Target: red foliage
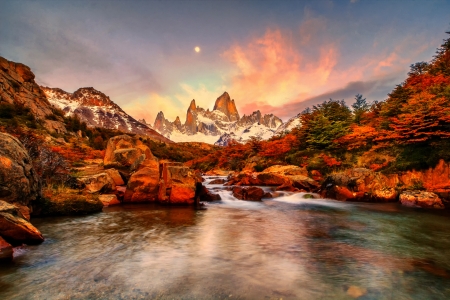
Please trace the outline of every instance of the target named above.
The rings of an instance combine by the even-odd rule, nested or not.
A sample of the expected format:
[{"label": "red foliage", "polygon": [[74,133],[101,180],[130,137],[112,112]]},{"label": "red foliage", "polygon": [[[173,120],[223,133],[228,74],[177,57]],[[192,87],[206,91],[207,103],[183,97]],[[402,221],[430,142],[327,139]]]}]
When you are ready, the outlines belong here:
[{"label": "red foliage", "polygon": [[288,152],[294,147],[296,146],[298,142],[296,137],[292,134],[288,134],[286,135],[280,139],[270,141],[266,142],[263,143],[261,149],[262,149],[259,155],[265,157],[278,157],[282,156]]},{"label": "red foliage", "polygon": [[342,164],[336,158],[328,156],[325,154],[321,154],[320,156],[328,167],[340,166]]}]

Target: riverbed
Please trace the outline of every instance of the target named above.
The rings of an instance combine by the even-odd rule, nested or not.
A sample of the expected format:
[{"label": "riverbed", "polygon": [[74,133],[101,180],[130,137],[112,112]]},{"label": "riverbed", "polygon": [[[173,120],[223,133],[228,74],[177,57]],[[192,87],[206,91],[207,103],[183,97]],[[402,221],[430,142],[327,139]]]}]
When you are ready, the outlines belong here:
[{"label": "riverbed", "polygon": [[450,216],[448,212],[404,208],[397,204],[348,203],[322,199],[306,199],[304,194],[285,193],[281,197],[255,202],[237,200],[220,185],[207,185],[221,194],[223,200],[206,204],[207,210],[197,210],[187,207],[169,207],[153,205],[129,205],[105,208],[102,213],[81,217],[34,218],[33,222],[47,238],[42,245],[17,248],[13,264],[0,266],[0,299],[355,299],[450,299]]}]

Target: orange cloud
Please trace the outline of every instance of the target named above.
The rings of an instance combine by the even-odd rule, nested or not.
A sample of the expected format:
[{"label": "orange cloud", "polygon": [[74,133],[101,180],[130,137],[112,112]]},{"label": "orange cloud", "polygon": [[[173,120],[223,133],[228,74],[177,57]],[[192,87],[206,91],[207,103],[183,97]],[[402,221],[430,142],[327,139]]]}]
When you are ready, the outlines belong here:
[{"label": "orange cloud", "polygon": [[[279,106],[301,97],[306,98],[319,91],[324,89],[337,61],[338,51],[334,44],[328,42],[319,46],[311,59],[309,55],[305,55],[297,45],[306,45],[310,42],[317,30],[316,26],[322,24],[316,20],[308,22],[306,26],[301,27],[299,32],[295,33],[278,29],[267,29],[264,35],[253,39],[246,45],[234,45],[222,55],[237,67],[235,71],[230,77],[230,94],[236,99],[240,99],[236,102],[247,114],[257,109],[257,105],[270,104]],[[308,27],[312,28],[312,33],[308,34]],[[253,103],[255,107],[249,107],[248,103]]]}]

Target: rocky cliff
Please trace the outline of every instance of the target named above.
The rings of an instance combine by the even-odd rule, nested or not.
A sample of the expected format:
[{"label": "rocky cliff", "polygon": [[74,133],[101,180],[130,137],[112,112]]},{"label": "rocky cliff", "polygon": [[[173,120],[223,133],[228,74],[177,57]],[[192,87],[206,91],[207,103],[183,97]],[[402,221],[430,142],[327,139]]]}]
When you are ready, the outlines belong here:
[{"label": "rocky cliff", "polygon": [[59,120],[50,120],[46,117],[53,115],[52,107],[50,103],[48,102],[45,94],[34,80],[35,76],[28,66],[10,61],[0,56],[0,104],[6,104],[23,107],[30,110],[34,117],[43,124],[43,125],[48,131],[62,133],[66,131],[64,124]]}]

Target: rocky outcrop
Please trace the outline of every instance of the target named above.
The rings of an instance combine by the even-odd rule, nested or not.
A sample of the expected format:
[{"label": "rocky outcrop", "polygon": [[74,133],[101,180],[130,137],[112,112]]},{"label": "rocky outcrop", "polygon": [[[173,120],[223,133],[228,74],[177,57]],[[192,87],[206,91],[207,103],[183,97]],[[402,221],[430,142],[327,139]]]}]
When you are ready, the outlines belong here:
[{"label": "rocky outcrop", "polygon": [[232,192],[234,197],[241,200],[256,201],[261,201],[261,200],[265,195],[265,193],[261,188],[257,187],[243,187],[235,186],[237,187],[233,187]]},{"label": "rocky outcrop", "polygon": [[237,121],[240,119],[239,114],[235,105],[234,99],[232,100],[227,92],[224,92],[221,96],[217,98],[214,106],[214,110],[216,110],[220,111],[225,114],[230,122]]},{"label": "rocky outcrop", "polygon": [[[53,115],[52,106],[47,100],[46,96],[39,86],[34,80],[35,76],[28,66],[10,61],[0,56],[0,104],[8,103],[9,104],[22,107],[29,109],[36,119],[44,121],[48,115]],[[65,126],[63,125],[62,120],[49,122],[46,121],[43,123],[48,131],[62,133],[66,132]]]},{"label": "rocky outcrop", "polygon": [[384,174],[363,168],[355,168],[327,176],[322,185],[320,194],[324,197],[346,201],[385,202],[394,202],[399,200],[399,192],[420,188],[429,192],[433,192],[444,200],[450,199],[450,165],[441,159],[436,167],[421,171],[408,171],[395,174]]},{"label": "rocky outcrop", "polygon": [[444,206],[440,198],[435,194],[431,192],[420,191],[416,191],[406,191],[402,192],[399,198],[400,201],[403,206],[421,208],[428,208],[443,209]]},{"label": "rocky outcrop", "polygon": [[30,244],[36,244],[40,243],[44,241],[43,237],[39,230],[26,220],[23,217],[18,208],[13,205],[6,202],[0,200],[0,236],[4,239],[9,243],[13,245]]},{"label": "rocky outcrop", "polygon": [[127,135],[120,135],[112,138],[108,141],[104,159],[104,164],[105,168],[115,168],[123,170],[128,170],[133,171],[137,169],[140,164],[146,160],[153,160],[155,159],[149,148],[140,140],[136,138],[133,138]]},{"label": "rocky outcrop", "polygon": [[31,164],[31,160],[24,146],[14,137],[8,134],[0,133],[0,199],[10,203],[31,207],[31,202],[37,199],[40,195],[40,185],[38,177]]},{"label": "rocky outcrop", "polygon": [[251,186],[273,186],[282,187],[282,190],[294,191],[294,189],[314,192],[318,190],[320,186],[319,183],[305,175],[301,174],[308,174],[305,169],[295,166],[273,166],[259,173],[239,173],[230,177],[228,182],[224,185]]},{"label": "rocky outcrop", "polygon": [[281,119],[271,114],[262,115],[260,111],[258,110],[251,114],[247,116],[248,115],[245,115],[241,118],[239,120],[236,124],[238,126],[249,126],[255,123],[258,123],[272,129],[277,129],[283,122]]}]

